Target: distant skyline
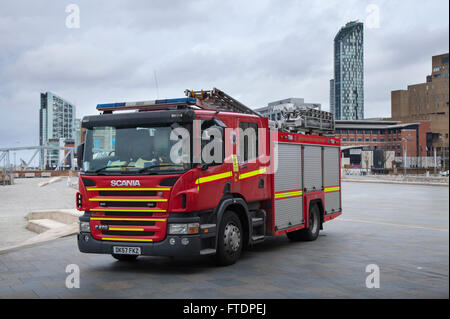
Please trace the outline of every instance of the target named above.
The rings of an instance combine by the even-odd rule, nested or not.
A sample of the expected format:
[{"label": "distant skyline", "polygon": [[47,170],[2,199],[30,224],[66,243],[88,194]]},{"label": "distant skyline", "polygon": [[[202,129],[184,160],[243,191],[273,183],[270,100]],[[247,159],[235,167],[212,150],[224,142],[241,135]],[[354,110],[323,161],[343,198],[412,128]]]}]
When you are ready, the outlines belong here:
[{"label": "distant skyline", "polygon": [[[66,20],[71,13],[66,13],[67,3],[45,0],[24,2],[4,0],[0,4],[0,116],[0,147],[38,145],[40,92],[50,91],[75,104],[77,110],[76,118],[96,113],[95,104],[119,101],[135,101],[162,98],[182,97],[184,89],[209,89],[215,86],[253,108],[265,106],[269,102],[291,97],[299,97],[322,104],[324,111],[329,109],[329,81],[333,76],[333,40],[340,27],[353,20],[364,22],[364,42],[365,118],[390,117],[390,94],[392,90],[405,89],[408,84],[424,82],[431,69],[431,56],[449,52],[449,6],[447,1],[326,1],[227,1],[135,1],[128,3],[121,1],[76,1],[80,15],[80,28],[66,28]],[[376,17],[379,25],[372,25]]]}]

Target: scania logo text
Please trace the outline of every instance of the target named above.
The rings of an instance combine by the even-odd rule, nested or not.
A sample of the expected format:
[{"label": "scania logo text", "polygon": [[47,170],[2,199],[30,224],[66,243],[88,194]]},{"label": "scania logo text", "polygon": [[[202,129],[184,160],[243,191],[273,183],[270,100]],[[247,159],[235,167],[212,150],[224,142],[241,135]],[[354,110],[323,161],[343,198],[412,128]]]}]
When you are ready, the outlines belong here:
[{"label": "scania logo text", "polygon": [[139,180],[111,180],[111,186],[115,187],[116,186],[140,186],[140,184]]}]

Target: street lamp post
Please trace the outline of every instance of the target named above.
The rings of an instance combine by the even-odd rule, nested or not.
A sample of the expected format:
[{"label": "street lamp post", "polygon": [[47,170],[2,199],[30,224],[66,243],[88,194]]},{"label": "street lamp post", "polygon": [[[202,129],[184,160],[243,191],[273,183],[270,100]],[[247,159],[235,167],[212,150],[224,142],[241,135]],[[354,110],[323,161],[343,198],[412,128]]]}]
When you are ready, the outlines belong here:
[{"label": "street lamp post", "polygon": [[442,155],[442,161],[443,163],[441,171],[445,171],[445,166],[446,168],[445,164],[446,158],[445,160],[445,155],[444,140],[442,136],[440,135],[439,137],[441,141]]},{"label": "street lamp post", "polygon": [[401,140],[405,142],[403,150],[404,156],[403,160],[404,176],[406,176],[406,168],[407,152],[407,140],[408,142],[407,138],[402,138],[403,139]]}]

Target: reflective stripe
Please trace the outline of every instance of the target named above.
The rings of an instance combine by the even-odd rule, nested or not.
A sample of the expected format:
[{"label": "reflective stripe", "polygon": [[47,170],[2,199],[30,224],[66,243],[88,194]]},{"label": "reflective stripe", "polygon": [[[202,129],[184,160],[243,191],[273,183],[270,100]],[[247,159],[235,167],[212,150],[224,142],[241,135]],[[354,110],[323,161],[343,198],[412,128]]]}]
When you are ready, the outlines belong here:
[{"label": "reflective stripe", "polygon": [[275,195],[275,199],[287,197],[293,197],[302,196],[303,191],[289,191],[291,192],[276,193]]},{"label": "reflective stripe", "polygon": [[255,176],[266,173],[266,168],[263,168],[245,173],[239,175],[239,179],[243,179]]},{"label": "reflective stripe", "polygon": [[340,186],[337,186],[333,187],[326,187],[324,191],[327,192],[331,192],[338,191],[340,190]]},{"label": "reflective stripe", "polygon": [[89,209],[92,211],[99,211],[97,212],[110,211],[127,212],[166,212],[166,210],[156,209],[118,209],[112,208],[110,209]]},{"label": "reflective stripe", "polygon": [[132,199],[126,198],[122,199],[116,198],[89,198],[89,201],[103,201],[122,202],[167,202],[167,199]]},{"label": "reflective stripe", "polygon": [[125,221],[166,221],[166,219],[145,218],[114,218],[96,217],[91,217],[90,220],[100,220],[98,221],[106,220]]},{"label": "reflective stripe", "polygon": [[115,231],[144,231],[144,229],[142,228],[108,228],[108,230]]},{"label": "reflective stripe", "polygon": [[223,173],[207,176],[198,178],[195,182],[195,184],[199,184],[209,182],[218,180],[230,177],[232,177],[232,171],[227,172]]},{"label": "reflective stripe", "polygon": [[167,188],[87,188],[87,191],[170,191],[171,188],[169,187]]},{"label": "reflective stripe", "polygon": [[151,242],[154,240],[152,239],[143,239],[127,238],[113,238],[103,237],[102,240],[119,241],[134,241],[138,242],[139,241]]}]

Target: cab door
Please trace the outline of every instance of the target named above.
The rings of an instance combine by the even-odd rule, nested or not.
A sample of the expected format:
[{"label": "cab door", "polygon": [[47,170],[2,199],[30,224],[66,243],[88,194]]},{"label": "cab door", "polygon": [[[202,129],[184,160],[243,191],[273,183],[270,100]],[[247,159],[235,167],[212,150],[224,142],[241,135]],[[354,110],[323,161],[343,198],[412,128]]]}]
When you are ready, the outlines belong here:
[{"label": "cab door", "polygon": [[268,168],[266,167],[269,163],[262,163],[260,146],[258,134],[258,129],[261,129],[261,120],[257,118],[245,117],[239,117],[238,121],[237,146],[236,148],[239,167],[239,172],[237,180],[234,181],[237,182],[240,193],[244,197],[247,202],[251,202],[265,199],[267,195],[265,189],[266,191],[268,180]]}]

